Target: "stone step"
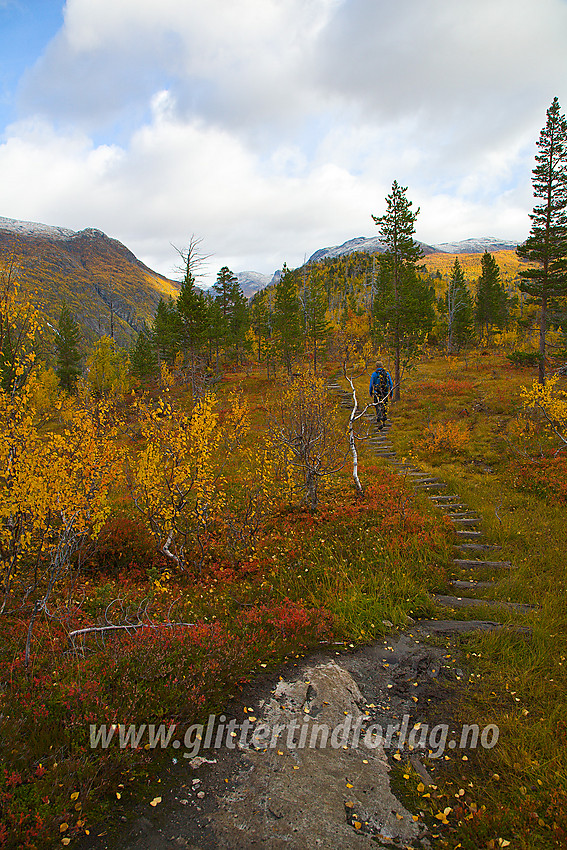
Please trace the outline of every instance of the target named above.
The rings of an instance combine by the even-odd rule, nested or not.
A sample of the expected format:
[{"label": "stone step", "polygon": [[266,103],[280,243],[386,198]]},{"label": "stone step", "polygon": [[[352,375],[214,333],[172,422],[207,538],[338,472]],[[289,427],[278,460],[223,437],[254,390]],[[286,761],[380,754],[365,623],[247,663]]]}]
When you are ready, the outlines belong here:
[{"label": "stone step", "polygon": [[508,561],[495,561],[464,559],[453,559],[453,564],[458,567],[463,568],[473,568],[480,569],[478,568],[495,569],[511,569],[513,565]]},{"label": "stone step", "polygon": [[454,524],[465,525],[475,525],[481,522],[481,518],[451,518]]},{"label": "stone step", "polygon": [[442,634],[460,634],[478,631],[493,631],[499,629],[504,629],[528,636],[532,635],[532,630],[526,627],[500,623],[493,621],[465,620],[423,620],[411,628],[413,632],[419,632],[425,635]]},{"label": "stone step", "polygon": [[476,519],[480,520],[478,513],[472,511],[458,512],[450,512],[444,511],[445,515],[452,520],[457,520],[465,518]]},{"label": "stone step", "polygon": [[425,490],[429,490],[443,488],[447,486],[444,482],[440,482],[436,483],[420,483],[415,486],[415,490],[421,489]]},{"label": "stone step", "polygon": [[458,498],[457,496],[453,495],[434,495],[430,496],[431,501],[444,502],[450,500],[454,500]]},{"label": "stone step", "polygon": [[457,589],[466,590],[470,590],[483,589],[495,586],[496,583],[491,581],[483,581],[451,580],[449,583]]},{"label": "stone step", "polygon": [[483,533],[479,531],[471,530],[456,530],[455,533],[459,539],[469,541],[474,540],[478,540],[483,537]]},{"label": "stone step", "polygon": [[463,597],[449,596],[437,594],[432,594],[432,598],[441,605],[454,608],[477,607],[483,606],[496,607],[503,607],[518,611],[527,612],[534,610],[533,606],[523,604],[497,600],[491,600]]},{"label": "stone step", "polygon": [[470,551],[484,551],[499,550],[503,547],[493,544],[466,543],[456,544],[455,548],[458,549]]}]

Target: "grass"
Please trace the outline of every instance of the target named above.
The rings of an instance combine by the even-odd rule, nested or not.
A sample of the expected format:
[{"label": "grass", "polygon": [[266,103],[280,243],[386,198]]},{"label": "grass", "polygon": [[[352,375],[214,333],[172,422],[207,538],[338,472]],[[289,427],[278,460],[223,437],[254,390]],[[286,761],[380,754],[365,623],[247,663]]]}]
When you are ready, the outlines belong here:
[{"label": "grass", "polygon": [[[519,410],[519,386],[530,384],[535,370],[512,368],[499,354],[475,355],[465,360],[435,358],[419,365],[403,387],[401,400],[393,409],[393,439],[399,454],[414,460],[423,469],[442,478],[467,506],[480,512],[486,541],[503,547],[493,559],[511,560],[515,569],[474,577],[494,579],[498,584],[486,596],[537,605],[537,612],[525,616],[507,613],[501,609],[476,609],[455,616],[482,617],[529,625],[533,632],[530,639],[506,630],[461,638],[461,653],[470,672],[472,686],[464,690],[456,717],[463,722],[496,723],[501,731],[498,746],[463,765],[458,759],[445,762],[435,792],[415,792],[415,804],[437,813],[444,805],[452,808],[445,827],[440,827],[439,846],[448,848],[511,847],[527,850],[565,846],[567,842],[567,675],[567,603],[565,567],[566,535],[563,466],[545,467],[539,477],[535,466],[515,454],[511,437],[515,417]],[[455,422],[469,435],[462,445],[437,447],[425,438],[431,426],[442,427]],[[420,779],[409,774],[406,785],[417,789]]]},{"label": "grass", "polygon": [[[27,621],[17,614],[0,619],[0,667],[4,684],[0,697],[1,768],[0,773],[0,848],[40,847],[68,842],[102,816],[123,810],[128,798],[160,769],[160,755],[143,749],[90,749],[89,724],[173,723],[181,728],[221,711],[243,682],[255,672],[326,641],[365,642],[384,634],[392,623],[403,627],[410,617],[426,616],[434,610],[426,591],[444,587],[451,549],[446,527],[438,517],[421,509],[400,481],[370,460],[363,448],[365,500],[356,499],[347,467],[325,487],[317,515],[284,501],[260,523],[257,536],[239,549],[238,557],[229,557],[224,538],[209,537],[199,571],[176,573],[151,553],[147,532],[129,515],[124,497],[96,555],[73,589],[74,604],[59,607],[59,618],[40,618],[35,626],[30,668],[23,663]],[[133,619],[147,606],[149,624],[135,633],[100,642],[88,637],[84,653],[69,652],[68,631],[98,622],[109,605],[108,618]],[[265,380],[253,372],[249,378],[241,374],[221,386],[219,396],[238,383],[250,401],[253,435],[265,428]],[[223,470],[237,491],[239,468],[236,453]],[[190,627],[152,628],[168,620],[194,624]],[[63,601],[66,588],[61,585],[52,605]],[[183,402],[182,390],[175,388],[171,391]]]},{"label": "grass", "polygon": [[[210,711],[219,712],[242,683],[259,669],[327,641],[367,642],[416,618],[444,615],[430,600],[430,592],[449,593],[453,551],[449,527],[424,494],[416,495],[360,442],[359,448],[364,500],[355,498],[348,464],[324,489],[318,514],[283,501],[260,524],[257,536],[231,557],[222,539],[211,539],[199,573],[164,575],[164,565],[149,552],[140,529],[118,521],[101,556],[76,587],[76,603],[59,622],[45,619],[36,626],[31,669],[22,666],[27,622],[15,616],[1,620],[1,704],[0,847],[41,847],[82,833],[99,815],[112,810],[159,769],[159,757],[145,750],[89,750],[88,723],[197,722]],[[516,568],[477,576],[498,582],[486,596],[539,605],[536,613],[523,615],[499,607],[456,611],[454,617],[496,619],[530,626],[531,638],[510,630],[462,637],[457,648],[470,679],[455,710],[457,721],[499,725],[499,746],[467,760],[450,759],[434,764],[437,788],[420,790],[420,778],[409,771],[397,777],[416,808],[428,813],[438,829],[438,847],[467,848],[510,846],[530,850],[565,846],[567,839],[567,700],[566,696],[567,620],[564,553],[567,549],[562,468],[545,469],[539,477],[512,452],[510,439],[521,385],[531,382],[532,371],[512,368],[501,354],[473,354],[465,359],[434,357],[420,364],[403,386],[401,401],[391,408],[397,453],[444,480],[468,506],[481,512],[486,540],[503,546],[495,559],[510,560]],[[117,596],[124,611],[134,614],[144,600],[150,600],[152,621],[174,620],[196,624],[189,629],[145,630],[102,646],[91,640],[84,656],[68,654],[67,631],[93,622]],[[256,370],[235,375],[218,387],[219,397],[239,384],[250,404],[252,429],[247,448],[264,428],[271,385]],[[235,499],[241,493],[237,452],[224,468]],[[367,376],[356,381],[360,399],[367,399]],[[445,824],[435,820],[436,813],[450,807]],[[174,387],[171,393],[183,403],[183,389]]]}]

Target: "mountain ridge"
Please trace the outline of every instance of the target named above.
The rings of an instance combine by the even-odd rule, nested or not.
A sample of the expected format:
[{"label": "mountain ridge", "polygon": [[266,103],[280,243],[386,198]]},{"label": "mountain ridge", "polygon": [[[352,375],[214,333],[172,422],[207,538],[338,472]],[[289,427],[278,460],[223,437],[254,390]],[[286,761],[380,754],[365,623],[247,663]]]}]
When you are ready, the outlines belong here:
[{"label": "mountain ridge", "polygon": [[[444,253],[457,254],[493,252],[501,250],[511,250],[516,248],[518,243],[493,237],[474,237],[465,240],[432,245],[416,240],[421,247],[424,256],[437,253]],[[350,239],[338,246],[333,246],[319,249],[313,253],[307,261],[307,265],[328,258],[332,258],[356,252],[373,253],[383,253],[386,245],[377,237],[361,237]]]},{"label": "mountain ridge", "polygon": [[179,284],[152,270],[141,261],[121,242],[92,227],[79,231],[39,223],[0,217],[0,268],[11,268],[24,292],[41,311],[49,325],[56,327],[63,302],[68,305],[81,325],[86,340],[91,341],[103,333],[109,333],[112,326],[117,343],[128,345],[136,335],[143,323],[152,320],[160,298],[178,295]]}]

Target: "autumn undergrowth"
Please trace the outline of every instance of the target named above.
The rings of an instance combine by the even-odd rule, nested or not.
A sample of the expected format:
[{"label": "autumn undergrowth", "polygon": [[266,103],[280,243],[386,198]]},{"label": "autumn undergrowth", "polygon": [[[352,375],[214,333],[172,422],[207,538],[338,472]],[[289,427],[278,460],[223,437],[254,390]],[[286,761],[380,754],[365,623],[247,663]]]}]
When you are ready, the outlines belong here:
[{"label": "autumn undergrowth", "polygon": [[[456,710],[456,719],[465,723],[496,724],[501,732],[497,746],[490,751],[469,751],[465,757],[448,755],[441,764],[432,761],[436,786],[428,788],[414,771],[404,773],[414,807],[432,815],[439,847],[475,849],[509,846],[526,850],[567,846],[567,595],[565,571],[567,536],[565,518],[567,467],[563,454],[555,455],[558,444],[542,427],[541,419],[525,422],[519,388],[531,385],[537,370],[510,366],[502,352],[484,352],[461,358],[434,357],[420,364],[403,385],[401,401],[392,408],[393,440],[399,454],[444,480],[469,508],[480,512],[485,541],[503,547],[476,557],[512,562],[512,569],[475,571],[475,577],[496,582],[482,594],[495,600],[521,602],[535,606],[531,614],[491,608],[450,615],[501,620],[512,628],[460,638],[460,660],[470,677]],[[455,569],[453,578],[470,578],[468,574]],[[514,630],[513,624],[529,629],[529,633]]]},{"label": "autumn undergrowth", "polygon": [[[0,848],[40,848],[55,843],[65,846],[103,816],[122,811],[136,788],[142,788],[168,755],[144,747],[90,748],[89,724],[175,724],[178,729],[221,711],[251,675],[318,646],[368,641],[433,610],[427,591],[445,588],[451,548],[444,523],[419,505],[401,481],[361,454],[362,500],[354,494],[348,464],[322,486],[318,512],[283,497],[247,521],[242,514],[250,505],[245,488],[239,485],[239,459],[244,461],[265,424],[266,382],[255,373],[248,379],[240,373],[217,389],[220,399],[238,385],[248,401],[253,428],[223,469],[229,501],[224,521],[206,529],[182,570],[157,553],[149,530],[124,493],[113,493],[114,509],[70,585],[64,579],[54,589],[49,608],[34,621],[29,664],[24,661],[30,618],[17,612],[0,618],[0,745]],[[136,630],[71,637],[74,631],[106,623],[125,624],[142,623]],[[183,403],[181,389],[170,392]]]}]

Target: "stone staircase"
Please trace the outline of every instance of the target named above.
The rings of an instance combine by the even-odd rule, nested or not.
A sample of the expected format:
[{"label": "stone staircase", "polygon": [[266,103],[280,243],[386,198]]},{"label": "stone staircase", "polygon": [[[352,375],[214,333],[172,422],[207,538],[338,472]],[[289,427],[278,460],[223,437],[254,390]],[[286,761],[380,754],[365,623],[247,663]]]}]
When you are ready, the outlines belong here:
[{"label": "stone staircase", "polygon": [[[390,437],[391,424],[388,419],[382,430],[378,429],[372,408],[364,414],[363,418],[376,432],[367,440],[377,456],[381,458],[417,492],[426,493],[434,506],[449,518],[455,529],[455,556],[453,560],[453,576],[450,583],[456,592],[460,591],[462,595],[431,594],[431,598],[442,608],[447,620],[437,622],[439,626],[446,624],[444,629],[431,627],[430,631],[467,631],[477,629],[483,631],[507,627],[528,634],[532,631],[524,626],[504,624],[490,620],[451,620],[450,615],[461,609],[472,608],[497,608],[525,614],[535,610],[537,606],[485,597],[482,592],[497,588],[498,581],[497,576],[512,570],[515,566],[509,561],[495,560],[500,546],[486,542],[481,528],[482,517],[463,503],[458,495],[447,492],[447,484],[440,479],[399,458]],[[328,384],[328,389],[338,394],[341,406],[352,410],[353,403],[352,394],[336,383]]]}]

